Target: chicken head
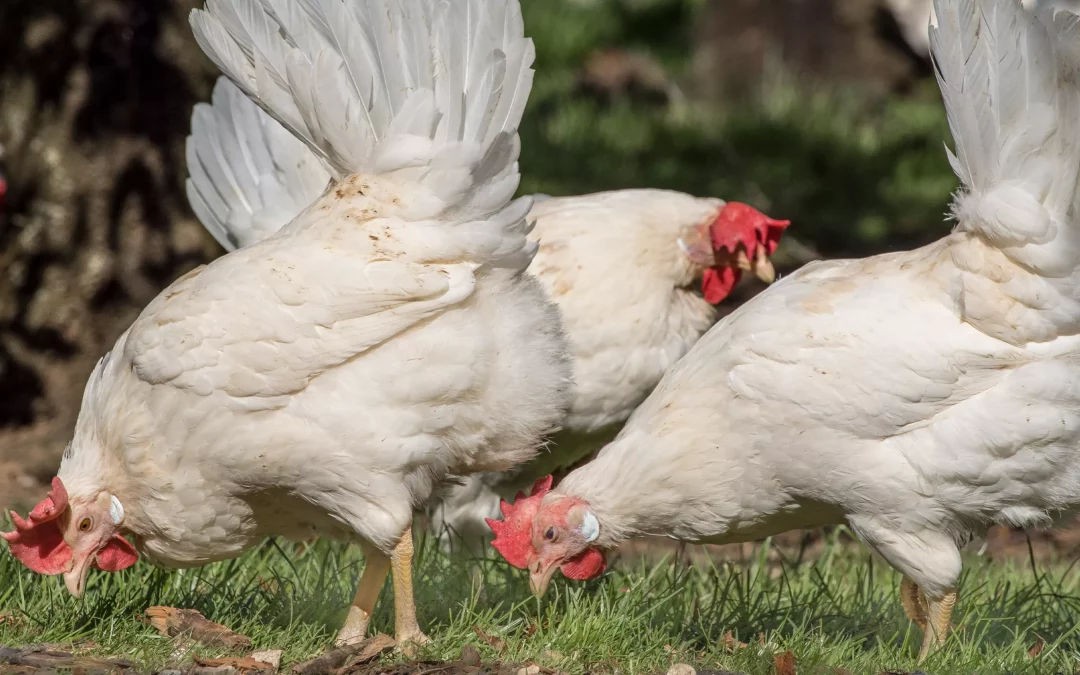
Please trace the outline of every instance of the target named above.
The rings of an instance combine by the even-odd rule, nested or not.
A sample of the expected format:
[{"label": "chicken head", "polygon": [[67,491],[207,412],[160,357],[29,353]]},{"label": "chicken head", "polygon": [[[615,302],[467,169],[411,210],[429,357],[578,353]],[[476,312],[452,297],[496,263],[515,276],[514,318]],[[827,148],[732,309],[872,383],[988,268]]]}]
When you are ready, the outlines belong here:
[{"label": "chicken head", "polygon": [[775,281],[775,270],[768,257],[775,251],[784,232],[791,221],[772,219],[754,208],[740,202],[727,202],[719,211],[715,219],[699,226],[694,233],[679,242],[690,259],[706,267],[702,279],[702,288],[705,299],[712,304],[718,304],[728,296],[746,271],[752,272],[766,284]]},{"label": "chicken head", "polygon": [[558,495],[545,499],[551,487],[552,477],[548,476],[537,481],[529,497],[520,492],[512,505],[504,501],[500,504],[504,520],[486,520],[496,536],[491,545],[511,564],[530,571],[530,587],[535,596],[543,596],[555,570],[561,570],[566,577],[578,580],[596,578],[607,568],[603,552],[595,545],[600,533],[600,524],[587,503],[580,499]]},{"label": "chicken head", "polygon": [[116,497],[103,492],[88,500],[70,498],[62,480],[57,477],[52,480],[52,488],[47,497],[34,508],[25,519],[11,512],[16,528],[14,532],[0,533],[0,537],[7,541],[12,554],[32,571],[48,575],[64,574],[65,584],[73,596],[78,597],[84,592],[86,576],[92,566],[105,571],[118,571],[128,568],[137,561],[138,555],[134,548],[120,533],[124,515],[123,507]]}]

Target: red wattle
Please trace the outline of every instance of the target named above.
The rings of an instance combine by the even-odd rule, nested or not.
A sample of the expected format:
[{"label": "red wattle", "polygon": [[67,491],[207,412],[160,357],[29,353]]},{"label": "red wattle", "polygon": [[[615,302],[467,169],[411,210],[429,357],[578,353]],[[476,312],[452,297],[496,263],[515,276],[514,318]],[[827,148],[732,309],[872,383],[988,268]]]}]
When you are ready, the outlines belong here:
[{"label": "red wattle", "polygon": [[129,568],[137,562],[138,554],[134,547],[125,539],[119,535],[115,535],[109,542],[97,555],[95,565],[98,569],[109,572],[116,572]]},{"label": "red wattle", "polygon": [[590,548],[563,564],[560,568],[563,574],[568,578],[576,580],[584,580],[596,578],[606,570],[606,560],[601,551],[596,548]]},{"label": "red wattle", "polygon": [[709,268],[704,271],[702,282],[702,289],[705,301],[713,305],[718,304],[727,297],[738,282],[741,276],[741,270],[726,266]]}]

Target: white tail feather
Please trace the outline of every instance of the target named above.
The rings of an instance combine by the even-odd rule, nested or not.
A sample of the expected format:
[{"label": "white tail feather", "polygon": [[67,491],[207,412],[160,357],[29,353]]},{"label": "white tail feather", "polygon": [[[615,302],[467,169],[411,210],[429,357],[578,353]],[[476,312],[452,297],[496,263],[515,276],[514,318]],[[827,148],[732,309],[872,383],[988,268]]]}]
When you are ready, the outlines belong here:
[{"label": "white tail feather", "polygon": [[1080,264],[1080,229],[1075,222],[1080,161],[1080,95],[1071,51],[1077,49],[1075,28],[1063,16],[1055,20],[1048,13],[1030,14],[1015,0],[936,0],[937,25],[931,27],[931,47],[956,147],[949,160],[964,186],[953,207],[961,228],[978,234],[1014,261],[1045,277],[1060,278],[1071,276]]},{"label": "white tail feather", "polygon": [[517,189],[518,126],[532,85],[534,51],[531,41],[525,38],[518,0],[208,0],[205,10],[194,10],[190,19],[199,45],[234,82],[322,159],[337,179],[358,173],[393,176],[423,186],[441,202],[444,217],[473,222],[503,210]]},{"label": "white tail feather", "polygon": [[271,118],[224,76],[216,84],[211,105],[196,105],[192,120],[192,132],[187,141],[187,160],[190,177],[186,183],[189,200],[195,213],[206,228],[225,249],[232,250],[258,242],[275,232],[294,218],[322,194],[330,181],[330,173],[308,147]]}]

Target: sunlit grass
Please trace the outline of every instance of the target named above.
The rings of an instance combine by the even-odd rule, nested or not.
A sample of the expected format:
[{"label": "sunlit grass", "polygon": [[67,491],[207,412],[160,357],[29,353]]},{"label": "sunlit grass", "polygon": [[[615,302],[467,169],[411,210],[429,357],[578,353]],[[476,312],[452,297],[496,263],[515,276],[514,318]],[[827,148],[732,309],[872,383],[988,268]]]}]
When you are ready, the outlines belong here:
[{"label": "sunlit grass", "polygon": [[[630,564],[589,583],[556,582],[543,602],[529,596],[524,575],[499,560],[452,561],[424,541],[417,559],[417,591],[421,623],[434,640],[422,656],[449,660],[459,658],[463,644],[475,644],[485,659],[517,662],[532,660],[569,672],[656,672],[676,661],[752,674],[772,674],[774,654],[791,649],[806,674],[842,668],[853,673],[913,670],[919,635],[904,618],[897,599],[899,578],[888,567],[849,545],[831,544],[818,560],[793,567],[766,564],[764,555],[747,566],[687,567],[668,560],[655,565]],[[120,574],[94,573],[83,602],[68,597],[58,579],[37,577],[5,554],[0,557],[0,606],[9,618],[0,624],[0,644],[61,643],[96,654],[128,657],[151,669],[175,662],[175,645],[142,621],[144,609],[155,604],[192,608],[252,638],[257,649],[285,648],[287,661],[303,660],[329,647],[363,562],[355,549],[323,541],[307,549],[270,541],[241,559],[196,570],[168,572],[143,564]],[[1080,577],[1070,565],[992,564],[974,557],[967,564],[956,621],[962,627],[945,650],[923,666],[928,673],[1073,673],[1077,665]],[[388,585],[373,623],[380,631],[393,632]],[[507,643],[501,651],[476,635],[474,625]],[[1027,653],[1041,637],[1047,644],[1037,659]],[[749,646],[732,650],[728,633]]]}]

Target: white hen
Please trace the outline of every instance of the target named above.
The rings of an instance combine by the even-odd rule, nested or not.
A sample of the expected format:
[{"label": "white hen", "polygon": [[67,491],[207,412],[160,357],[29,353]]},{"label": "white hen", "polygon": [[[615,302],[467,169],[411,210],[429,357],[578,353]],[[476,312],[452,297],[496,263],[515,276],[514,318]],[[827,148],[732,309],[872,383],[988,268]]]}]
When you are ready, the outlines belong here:
[{"label": "white hen", "polygon": [[595,461],[570,474],[553,492],[540,483],[534,496],[509,507],[495,544],[513,564],[529,568],[535,592],[541,592],[560,565],[578,579],[603,570],[602,552],[629,537],[652,534],[699,542],[742,542],[797,528],[844,523],[903,575],[904,609],[924,630],[923,656],[946,636],[961,569],[960,548],[996,523],[1020,526],[1044,525],[1080,507],[1080,194],[1080,31],[1075,17],[1030,14],[1015,0],[938,0],[933,52],[956,147],[950,159],[965,188],[955,199],[956,232],[925,248],[864,259],[814,263],[776,284],[715,325],[669,373]]},{"label": "white hen", "polygon": [[[529,217],[537,222],[530,238],[540,245],[529,271],[537,276],[562,312],[574,359],[575,383],[570,411],[548,451],[508,472],[478,474],[463,479],[465,484],[451,484],[432,510],[432,527],[448,549],[461,534],[475,553],[490,533],[484,519],[497,516],[499,501],[543,475],[573,465],[606,443],[668,370],[716,320],[715,306],[729,294],[744,270],[770,281],[774,275],[768,259],[788,223],[771,220],[744,205],[661,190],[627,190],[572,197],[538,197]],[[201,221],[227,250],[247,246],[269,236],[318,198],[330,177],[312,153],[223,77],[215,88],[212,105],[197,105],[188,142],[189,198]],[[704,295],[694,288],[703,279]]]},{"label": "white hen", "polygon": [[[561,421],[568,403],[570,368],[557,311],[532,277],[523,274],[537,247],[527,241],[530,200],[510,201],[518,186],[516,129],[532,83],[533,46],[524,35],[518,0],[212,0],[191,19],[199,43],[216,64],[320,158],[331,186],[279,232],[180,278],[153,301],[97,367],[87,385],[79,421],[50,496],[7,536],[13,553],[38,572],[63,573],[71,593],[81,594],[88,568],[119,569],[135,560],[122,535],[130,535],[139,552],[167,566],[192,566],[236,556],[271,534],[303,539],[315,534],[359,543],[368,563],[339,642],[361,639],[389,567],[394,571],[398,641],[423,640],[415,615],[411,589],[412,517],[446,476],[505,469],[532,457],[542,437]],[[266,182],[234,186],[265,215],[290,206],[295,196],[269,176]],[[264,126],[253,126],[271,139],[272,157],[285,172],[303,170],[296,143]]]}]

